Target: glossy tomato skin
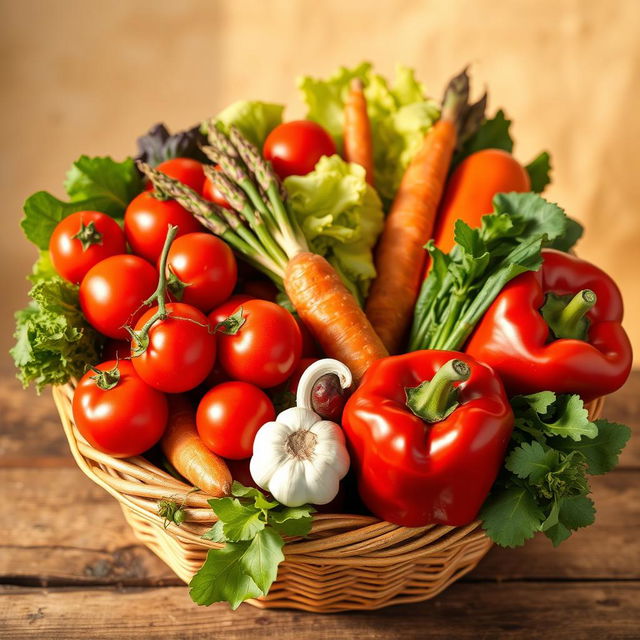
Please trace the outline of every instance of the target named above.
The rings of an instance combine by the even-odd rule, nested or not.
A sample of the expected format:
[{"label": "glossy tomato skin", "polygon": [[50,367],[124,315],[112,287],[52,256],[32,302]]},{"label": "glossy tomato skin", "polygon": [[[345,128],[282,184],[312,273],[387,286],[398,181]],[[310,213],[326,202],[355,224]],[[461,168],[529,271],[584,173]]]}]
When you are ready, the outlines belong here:
[{"label": "glossy tomato skin", "polygon": [[169,225],[176,225],[178,229],[176,237],[191,233],[204,231],[202,227],[192,215],[174,200],[160,200],[154,197],[150,191],[145,191],[132,200],[125,211],[124,226],[126,238],[134,253],[155,264],[161,254],[166,238]]},{"label": "glossy tomato skin", "polygon": [[335,155],[337,151],[334,143],[328,132],[314,121],[298,120],[284,123],[279,125],[271,131],[264,143],[263,152],[264,157],[271,162],[278,176],[283,179],[290,175],[305,175],[311,172],[321,157]]},{"label": "glossy tomato skin", "polygon": [[243,294],[237,294],[232,296],[226,301],[214,309],[209,313],[208,318],[213,330],[221,322],[231,315],[235,311],[246,302],[253,299],[251,296]]},{"label": "glossy tomato skin", "polygon": [[251,300],[242,304],[243,314],[245,321],[234,336],[218,333],[219,360],[223,368],[232,379],[245,381],[264,388],[275,387],[288,379],[300,360],[302,341],[299,328],[291,313],[276,304],[261,300]]},{"label": "glossy tomato skin", "polygon": [[[231,207],[228,202],[219,190],[208,176],[205,179],[202,190],[202,196],[206,199],[211,201],[225,208],[230,209]],[[217,165],[215,166],[216,171],[220,171],[222,169]]]},{"label": "glossy tomato skin", "polygon": [[136,321],[144,311],[143,302],[152,295],[157,286],[158,274],[155,268],[145,260],[137,256],[129,255],[117,255],[103,260],[90,269],[80,284],[79,295],[80,306],[88,322],[100,332],[108,337],[121,340],[130,337],[123,325],[134,326]]},{"label": "glossy tomato skin", "polygon": [[[216,338],[210,331],[209,324],[206,316],[193,306],[182,303],[170,303],[165,306],[170,317],[155,322],[149,331],[149,343],[147,349],[140,355],[133,357],[132,362],[137,373],[147,384],[160,391],[167,393],[180,393],[193,389],[203,382],[213,367],[216,354]],[[140,317],[136,325],[136,331],[140,331],[144,325],[155,313],[157,309],[153,307]]]},{"label": "glossy tomato skin", "polygon": [[256,386],[243,382],[225,382],[211,389],[202,399],[197,409],[196,422],[199,435],[208,448],[222,457],[234,460],[246,459],[252,455],[253,443],[256,434],[262,425],[275,419],[275,410],[268,396]]},{"label": "glossy tomato skin", "polygon": [[[56,271],[61,277],[75,284],[79,284],[89,270],[99,262],[111,256],[125,253],[126,247],[124,233],[114,219],[103,213],[95,211],[78,211],[68,216],[58,223],[51,236],[49,244],[49,249],[51,260]],[[84,248],[81,240],[75,237],[82,229],[91,224],[99,236],[97,242]]]},{"label": "glossy tomato skin", "polygon": [[[101,390],[92,378],[95,374],[92,370],[84,375],[75,390],[73,401],[73,414],[75,423],[81,433],[93,447],[115,457],[128,457],[141,454],[157,443],[163,434],[167,423],[168,409],[166,397],[143,382],[135,371],[131,361],[118,361],[120,378],[116,386],[108,390]],[[116,367],[116,361],[107,361],[95,367],[100,370],[107,371]]]},{"label": "glossy tomato skin", "polygon": [[229,298],[237,282],[237,267],[235,258],[231,249],[224,241],[209,233],[192,233],[181,236],[173,242],[168,255],[168,267],[181,281],[188,285],[183,289],[181,301],[196,307],[206,313]]},{"label": "glossy tomato skin", "polygon": [[[180,157],[167,160],[154,167],[159,171],[172,178],[188,186],[199,194],[202,194],[205,177],[203,166],[200,162],[190,158],[182,158]],[[146,187],[147,192],[153,190],[153,185],[149,182]]]}]

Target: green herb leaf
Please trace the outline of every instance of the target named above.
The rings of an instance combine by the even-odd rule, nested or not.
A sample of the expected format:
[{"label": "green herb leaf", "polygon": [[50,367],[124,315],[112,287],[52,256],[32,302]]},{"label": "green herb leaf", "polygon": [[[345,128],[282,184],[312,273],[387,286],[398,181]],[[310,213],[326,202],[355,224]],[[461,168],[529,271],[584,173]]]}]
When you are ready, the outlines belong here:
[{"label": "green herb leaf", "polygon": [[193,601],[200,605],[209,605],[215,602],[227,601],[234,610],[246,599],[258,597],[264,594],[247,572],[243,562],[243,558],[252,543],[248,541],[240,542],[227,542],[223,548],[209,550],[205,562],[189,583],[189,592]]},{"label": "green herb leaf", "polygon": [[202,535],[202,538],[208,540],[215,542],[222,543],[226,541],[226,537],[223,531],[223,525],[224,523],[219,519],[209,530]]},{"label": "green herb leaf", "polygon": [[213,511],[223,523],[223,532],[227,540],[233,541],[233,542],[252,539],[255,535],[265,527],[265,522],[262,518],[262,511],[254,506],[244,505],[236,498],[223,497],[225,498],[215,498],[208,501]]},{"label": "green herb leaf", "polygon": [[466,157],[478,151],[491,148],[500,149],[511,153],[513,149],[513,141],[510,134],[510,130],[511,121],[506,118],[503,110],[499,110],[493,118],[485,120],[475,134],[468,139],[454,156],[452,163],[452,168],[454,168]]},{"label": "green herb leaf", "polygon": [[251,542],[246,552],[242,557],[241,561],[245,572],[256,584],[263,594],[267,593],[277,576],[278,566],[285,559],[282,550],[284,542],[278,532],[270,528],[266,528],[257,533]]},{"label": "green herb leaf", "polygon": [[273,526],[280,534],[287,536],[294,536],[305,537],[310,531],[313,523],[312,514],[317,510],[309,505],[304,505],[299,507],[285,507],[280,510],[269,513],[269,524]]},{"label": "green herb leaf", "polygon": [[525,167],[531,182],[531,191],[537,193],[543,192],[545,188],[551,181],[550,175],[551,169],[550,156],[548,152],[544,151],[539,154],[534,160]]},{"label": "green herb leaf", "polygon": [[631,436],[631,430],[625,425],[601,419],[594,422],[598,432],[592,437],[583,439],[575,443],[558,438],[554,438],[551,442],[552,446],[562,451],[575,450],[582,454],[586,461],[588,472],[592,475],[599,475],[610,471],[617,465],[619,455]]},{"label": "green herb leaf", "polygon": [[519,546],[532,537],[539,530],[544,519],[544,515],[531,493],[526,488],[519,486],[514,486],[489,497],[482,508],[480,516],[483,521],[483,526],[490,538],[500,546],[509,547]]},{"label": "green herb leaf", "polygon": [[548,418],[545,416],[541,418],[540,422],[548,433],[566,438],[570,438],[576,442],[580,440],[584,437],[589,438],[593,438],[598,432],[597,426],[593,423],[589,421],[588,412],[584,407],[582,399],[577,395],[562,395],[557,400],[553,411],[554,417]]},{"label": "green herb leaf", "polygon": [[575,496],[562,499],[559,504],[557,516],[557,523],[553,526],[544,529],[544,533],[552,542],[555,547],[568,538],[573,530],[591,525],[595,520],[595,509],[592,501],[587,496]]},{"label": "green herb leaf", "polygon": [[269,510],[281,505],[275,500],[268,500],[262,492],[255,488],[251,487],[246,487],[235,480],[232,485],[231,494],[238,497],[250,498],[254,500],[254,506],[258,509],[265,510]]},{"label": "green herb leaf", "polygon": [[142,182],[133,160],[128,158],[122,162],[117,162],[109,157],[95,157],[91,158],[83,155],[76,161],[68,172],[64,187],[67,193],[73,202],[91,199],[98,199],[100,203],[96,210],[106,213],[114,217],[121,217],[130,201],[142,191]]},{"label": "green herb leaf", "polygon": [[538,484],[543,478],[555,468],[558,462],[558,453],[552,449],[545,449],[539,442],[535,441],[530,443],[524,443],[512,450],[506,460],[505,467],[517,476],[522,479],[528,478],[532,484]]},{"label": "green herb leaf", "polygon": [[514,396],[511,400],[512,407],[517,411],[520,410],[532,409],[536,414],[544,415],[556,400],[556,393],[549,391],[544,391],[533,394]]}]

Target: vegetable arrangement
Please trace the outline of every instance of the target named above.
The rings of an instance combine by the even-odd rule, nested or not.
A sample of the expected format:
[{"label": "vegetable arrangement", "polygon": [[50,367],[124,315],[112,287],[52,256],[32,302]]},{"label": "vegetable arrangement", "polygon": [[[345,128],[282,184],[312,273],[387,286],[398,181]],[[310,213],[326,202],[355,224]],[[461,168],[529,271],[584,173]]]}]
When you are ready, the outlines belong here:
[{"label": "vegetable arrangement", "polygon": [[[502,546],[517,546],[541,531],[556,545],[595,519],[588,477],[612,470],[630,434],[626,426],[590,418],[584,403],[618,390],[629,376],[632,360],[619,291],[607,274],[571,253],[583,227],[539,194],[549,181],[550,159],[545,151],[524,167],[512,156],[513,144],[504,112],[485,117],[486,96],[472,104],[466,70],[449,82],[441,105],[427,96],[411,70],[400,67],[392,85],[366,64],[341,70],[327,80],[304,78],[298,82],[308,110],[306,120],[283,121],[284,106],[255,101],[237,102],[201,124],[173,135],[160,124],[139,139],[137,160],[81,156],[64,181],[68,202],[41,191],[26,199],[22,229],[40,252],[32,273],[31,305],[18,313],[13,354],[23,385],[74,384],[73,415],[77,428],[91,446],[114,457],[148,456],[207,495],[217,522],[203,537],[216,544],[189,586],[192,600],[204,606],[224,599],[234,608],[246,599],[265,595],[276,578],[286,538],[312,535],[314,505],[332,505],[343,487],[353,488],[343,511],[370,513],[393,524],[411,527],[439,524],[463,527],[479,517],[488,536]],[[190,515],[169,497],[158,502],[159,517],[164,527],[182,527]]]}]

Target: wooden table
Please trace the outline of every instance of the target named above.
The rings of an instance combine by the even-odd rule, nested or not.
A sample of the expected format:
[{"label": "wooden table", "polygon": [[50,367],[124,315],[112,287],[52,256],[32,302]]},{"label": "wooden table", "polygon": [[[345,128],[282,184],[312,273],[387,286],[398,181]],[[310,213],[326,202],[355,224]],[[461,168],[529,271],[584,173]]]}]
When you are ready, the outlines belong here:
[{"label": "wooden table", "polygon": [[71,457],[50,395],[21,391],[10,370],[0,374],[0,473],[4,515],[0,520],[0,638],[82,639],[125,638],[199,639],[217,637],[229,640],[248,637],[333,639],[354,638],[640,638],[640,371],[634,373],[628,385],[607,402],[606,417],[631,425],[636,431],[615,472],[591,481],[598,513],[596,525],[579,532],[555,551],[542,535],[518,550],[493,549],[475,571],[432,601],[364,613],[317,615],[294,611],[263,611],[244,604],[234,613],[224,604],[202,609],[191,603],[186,588],[165,565],[135,539],[114,499],[80,473]]}]

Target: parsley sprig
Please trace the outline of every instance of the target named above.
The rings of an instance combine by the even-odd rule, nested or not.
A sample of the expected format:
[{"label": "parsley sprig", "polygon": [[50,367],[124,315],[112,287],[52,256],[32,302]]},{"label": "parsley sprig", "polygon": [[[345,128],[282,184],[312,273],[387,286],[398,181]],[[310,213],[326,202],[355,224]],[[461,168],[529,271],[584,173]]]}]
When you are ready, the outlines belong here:
[{"label": "parsley sprig", "polygon": [[284,545],[283,536],[305,536],[311,531],[313,507],[309,505],[297,507],[287,507],[274,500],[267,498],[261,491],[233,482],[231,497],[217,498],[208,501],[218,520],[202,537],[208,540],[224,544],[222,548],[209,550],[204,564],[191,580],[189,587],[192,600],[200,605],[209,605],[215,602],[227,601],[234,610],[245,600],[267,594],[277,576],[278,566],[285,559],[281,549]]},{"label": "parsley sprig", "polygon": [[615,467],[620,453],[630,436],[630,429],[624,425],[601,420],[591,421],[580,397],[576,395],[557,395],[549,390],[535,394],[515,397],[511,400],[515,416],[515,426],[504,467],[481,511],[483,526],[490,538],[499,545],[507,547],[519,546],[539,532],[544,533],[556,546],[569,537],[574,530],[593,524],[595,517],[595,507],[589,496],[591,491],[588,476],[606,473]]}]

